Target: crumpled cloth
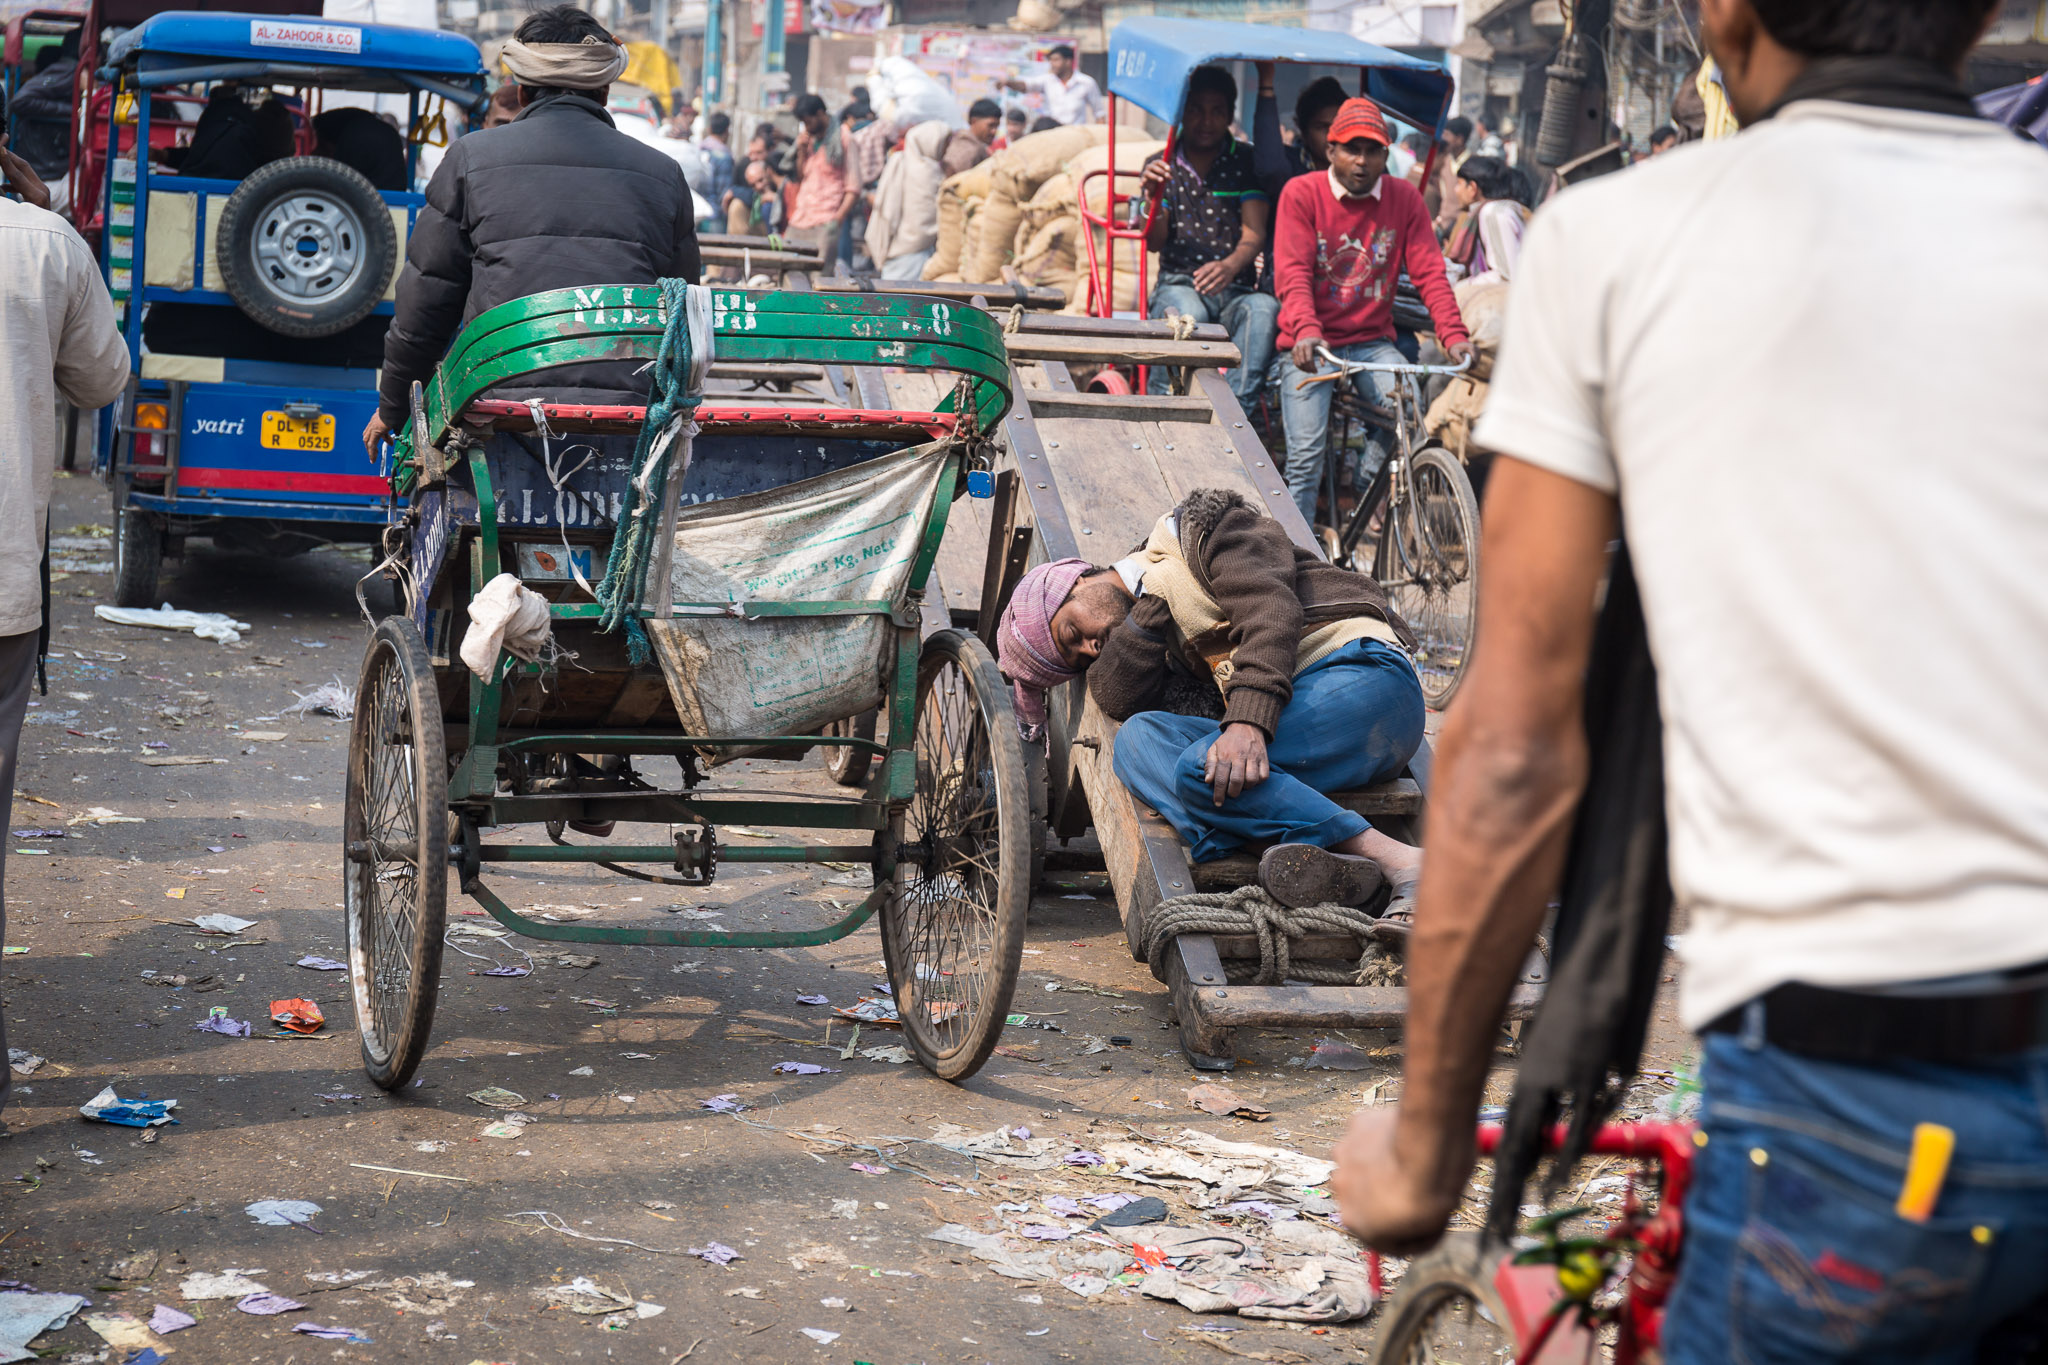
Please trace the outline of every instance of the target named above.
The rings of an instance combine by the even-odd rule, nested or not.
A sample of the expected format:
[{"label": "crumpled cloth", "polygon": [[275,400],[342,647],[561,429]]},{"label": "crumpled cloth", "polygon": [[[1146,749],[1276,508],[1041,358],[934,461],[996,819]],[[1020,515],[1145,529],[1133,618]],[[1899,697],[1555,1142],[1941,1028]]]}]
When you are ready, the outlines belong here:
[{"label": "crumpled cloth", "polygon": [[117,624],[190,631],[200,638],[227,644],[239,643],[242,632],[250,631],[253,626],[219,613],[203,613],[176,609],[167,603],[153,609],[126,608],[104,605],[95,606],[96,618]]},{"label": "crumpled cloth", "polygon": [[1012,684],[1019,732],[1026,741],[1038,739],[1047,718],[1046,693],[1079,676],[1079,672],[1066,666],[1051,633],[1051,620],[1083,574],[1093,567],[1086,559],[1066,558],[1033,568],[1020,579],[998,627],[997,642],[999,669]]},{"label": "crumpled cloth", "polygon": [[1158,1269],[1147,1275],[1138,1288],[1146,1296],[1175,1301],[1197,1313],[1235,1312],[1242,1317],[1289,1321],[1341,1323],[1366,1318],[1374,1303],[1366,1268],[1355,1262],[1326,1257],[1280,1256],[1269,1267],[1255,1268],[1224,1257],[1213,1258],[1190,1270]]},{"label": "crumpled cloth", "polygon": [[501,60],[520,85],[582,90],[595,90],[609,85],[623,73],[629,60],[624,48],[587,35],[579,44],[551,43],[524,44],[515,38],[506,40],[501,50]]},{"label": "crumpled cloth", "polygon": [[522,584],[514,574],[501,573],[472,598],[467,610],[472,624],[461,645],[460,656],[471,671],[481,677],[490,677],[495,668],[501,647],[526,662],[538,658],[552,637],[547,600]]}]

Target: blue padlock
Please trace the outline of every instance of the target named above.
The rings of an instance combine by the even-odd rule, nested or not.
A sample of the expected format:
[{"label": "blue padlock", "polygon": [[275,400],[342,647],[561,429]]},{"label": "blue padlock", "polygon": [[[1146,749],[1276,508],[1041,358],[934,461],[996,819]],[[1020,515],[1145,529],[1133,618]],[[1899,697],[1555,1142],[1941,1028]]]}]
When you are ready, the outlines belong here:
[{"label": "blue padlock", "polygon": [[987,499],[993,496],[994,479],[991,471],[968,471],[967,476],[967,490],[970,496],[979,499]]}]

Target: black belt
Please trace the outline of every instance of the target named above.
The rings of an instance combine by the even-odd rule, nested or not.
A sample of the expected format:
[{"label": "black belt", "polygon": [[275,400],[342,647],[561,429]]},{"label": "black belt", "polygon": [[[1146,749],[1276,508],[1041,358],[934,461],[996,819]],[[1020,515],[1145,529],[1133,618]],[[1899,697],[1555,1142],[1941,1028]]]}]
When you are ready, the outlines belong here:
[{"label": "black belt", "polygon": [[1835,989],[1796,982],[1785,984],[1712,1020],[1704,1031],[1759,1038],[1786,1051],[1826,1059],[1869,1062],[1907,1060],[1958,1063],[1983,1060],[2048,1045],[2048,963],[2009,972],[1892,987],[1880,992]]}]

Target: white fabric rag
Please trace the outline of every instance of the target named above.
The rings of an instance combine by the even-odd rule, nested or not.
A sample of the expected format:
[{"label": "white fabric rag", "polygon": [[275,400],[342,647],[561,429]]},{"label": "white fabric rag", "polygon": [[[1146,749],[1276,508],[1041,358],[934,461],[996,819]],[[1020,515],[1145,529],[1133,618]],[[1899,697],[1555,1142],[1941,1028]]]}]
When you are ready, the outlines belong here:
[{"label": "white fabric rag", "polygon": [[239,643],[242,632],[250,631],[252,626],[223,614],[177,610],[167,603],[156,609],[141,609],[99,605],[94,610],[97,618],[117,624],[190,631],[200,638],[227,644]]},{"label": "white fabric rag", "polygon": [[552,636],[547,600],[522,584],[512,573],[501,573],[472,598],[467,610],[472,624],[460,648],[460,657],[473,673],[486,678],[493,676],[501,647],[519,658],[529,662],[539,657]]}]

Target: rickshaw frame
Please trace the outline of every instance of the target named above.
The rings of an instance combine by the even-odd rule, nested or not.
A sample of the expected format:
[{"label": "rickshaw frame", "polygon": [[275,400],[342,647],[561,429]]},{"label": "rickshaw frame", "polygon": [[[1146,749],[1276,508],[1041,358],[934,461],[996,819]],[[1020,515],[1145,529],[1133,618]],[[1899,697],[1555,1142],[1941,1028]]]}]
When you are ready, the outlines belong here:
[{"label": "rickshaw frame", "polygon": [[[1147,254],[1143,246],[1161,197],[1147,195],[1144,223],[1118,226],[1116,141],[1120,100],[1127,100],[1168,124],[1162,159],[1173,159],[1190,74],[1199,66],[1220,61],[1247,61],[1358,68],[1360,92],[1402,121],[1431,130],[1431,150],[1424,169],[1425,184],[1455,96],[1454,82],[1443,65],[1334,32],[1309,32],[1260,24],[1147,16],[1124,21],[1110,36],[1106,122],[1109,131],[1106,169],[1086,173],[1075,191],[1084,221],[1090,312],[1103,318],[1115,315],[1115,242],[1125,240],[1136,243],[1136,304],[1141,318],[1147,308]],[[1091,211],[1087,183],[1101,175],[1105,181],[1102,213]],[[1104,232],[1099,260],[1094,228]]]}]

